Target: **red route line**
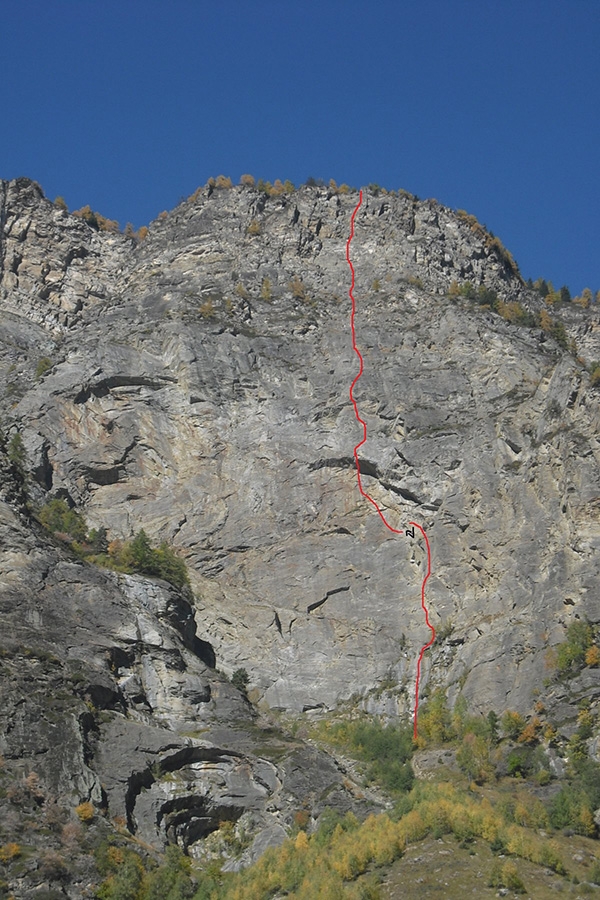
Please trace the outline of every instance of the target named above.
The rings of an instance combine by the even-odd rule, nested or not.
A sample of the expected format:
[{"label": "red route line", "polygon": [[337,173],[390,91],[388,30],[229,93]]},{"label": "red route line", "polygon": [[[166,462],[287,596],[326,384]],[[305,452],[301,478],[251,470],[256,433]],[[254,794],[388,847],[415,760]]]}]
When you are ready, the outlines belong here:
[{"label": "red route line", "polygon": [[[354,395],[354,389],[364,371],[364,361],[356,342],[355,318],[356,312],[356,303],[354,295],[355,279],[355,271],[350,256],[350,247],[354,235],[356,215],[362,203],[362,189],[359,194],[359,200],[351,216],[350,233],[346,245],[346,259],[351,271],[351,286],[349,290],[349,295],[352,303],[351,314],[351,325],[353,349],[359,360],[359,370],[350,387],[349,393],[357,421],[363,427],[363,439],[354,447],[353,454],[356,467],[358,488],[360,493],[375,509],[386,528],[394,534],[404,534],[405,530],[395,528],[388,522],[382,510],[376,501],[362,486],[360,466],[358,451],[367,442],[367,425],[360,415]],[[431,632],[431,638],[421,649],[417,660],[414,715],[414,738],[417,739],[417,727],[421,670],[421,664],[425,651],[433,644],[436,634],[435,630],[429,619],[428,610],[425,601],[425,587],[431,573],[431,551],[428,538],[422,526],[415,522],[409,522],[410,526],[417,527],[425,542],[427,553],[427,570],[422,582],[421,591],[421,606],[424,612],[426,623]]]}]

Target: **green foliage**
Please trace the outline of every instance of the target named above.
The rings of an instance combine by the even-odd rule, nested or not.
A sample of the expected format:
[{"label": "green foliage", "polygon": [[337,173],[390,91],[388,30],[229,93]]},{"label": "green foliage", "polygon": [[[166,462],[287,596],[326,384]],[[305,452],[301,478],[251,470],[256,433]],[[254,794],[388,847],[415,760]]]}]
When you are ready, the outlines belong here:
[{"label": "green foliage", "polygon": [[360,758],[370,763],[367,772],[368,777],[393,793],[409,791],[415,778],[409,761],[412,754],[412,736],[409,729],[391,725],[383,726],[378,722],[360,723],[352,735],[352,742]]},{"label": "green foliage", "polygon": [[568,344],[568,338],[563,323],[560,321],[553,319],[545,309],[540,312],[539,319],[539,324],[543,331],[550,335],[558,344],[564,348],[567,348]]},{"label": "green foliage", "polygon": [[179,848],[175,846],[169,846],[165,852],[165,863],[147,877],[147,885],[145,896],[148,900],[184,900],[194,895],[194,886],[190,879],[191,866],[189,858],[185,857]]},{"label": "green foliage", "polygon": [[593,645],[594,634],[591,626],[587,621],[576,620],[567,628],[567,640],[558,645],[556,652],[556,661],[558,674],[562,676],[576,674],[585,666],[586,652]]},{"label": "green foliage", "polygon": [[489,711],[487,718],[490,737],[491,741],[494,745],[498,743],[498,726],[499,720],[497,714],[493,711]]},{"label": "green foliage", "polygon": [[323,739],[341,748],[349,755],[366,763],[366,776],[370,781],[375,782],[391,793],[398,794],[410,790],[415,779],[410,762],[413,750],[411,729],[405,726],[395,725],[382,725],[378,720],[366,718],[331,723],[322,723],[318,732]]},{"label": "green foliage", "polygon": [[461,296],[472,301],[476,301],[480,306],[490,309],[510,323],[528,327],[536,326],[536,317],[519,303],[515,301],[505,301],[498,297],[497,292],[485,285],[481,285],[477,288],[469,281],[459,284],[455,280],[450,286],[448,294],[451,298],[457,298]]},{"label": "green foliage", "polygon": [[506,888],[516,893],[525,893],[526,889],[524,884],[518,873],[515,863],[511,860],[508,860],[502,864],[498,861],[493,864],[488,881],[488,886],[496,888]]},{"label": "green foliage", "polygon": [[258,191],[263,193],[270,194],[272,190],[272,186],[270,182],[259,179],[256,186]]},{"label": "green foliage", "polygon": [[15,432],[9,440],[7,451],[9,460],[22,477],[25,473],[26,453],[21,436],[18,432]]},{"label": "green foliage", "polygon": [[477,291],[477,300],[480,305],[485,306],[489,306],[491,309],[496,310],[498,305],[498,295],[494,290],[482,284],[479,287]]},{"label": "green foliage", "polygon": [[568,345],[568,339],[566,331],[564,325],[561,321],[555,320],[552,325],[551,334],[555,341],[562,347],[566,349]]},{"label": "green foliage", "polygon": [[40,523],[48,530],[55,534],[65,535],[69,541],[84,541],[87,533],[86,523],[81,515],[69,507],[66,501],[61,499],[56,499],[48,502],[38,511],[37,517]]},{"label": "green foliage", "polygon": [[464,736],[456,755],[456,761],[463,772],[478,784],[495,779],[495,770],[490,757],[491,741],[482,735],[477,735],[468,731]]},{"label": "green foliage", "polygon": [[98,554],[106,553],[108,549],[107,531],[103,526],[98,529],[92,529],[87,536],[87,541],[93,554]]},{"label": "green foliage", "polygon": [[170,845],[166,850],[163,864],[150,869],[136,852],[104,842],[95,853],[98,870],[105,877],[96,894],[99,900],[186,900],[194,895],[196,889],[191,877],[191,864],[178,847]]},{"label": "green foliage", "polygon": [[247,687],[250,680],[246,668],[238,668],[233,673],[231,677],[231,683],[244,694],[246,694]]},{"label": "green foliage", "polygon": [[468,299],[476,299],[477,295],[477,292],[473,284],[469,281],[468,281],[458,286],[458,293],[462,296]]},{"label": "green foliage", "polygon": [[593,817],[593,811],[600,807],[600,765],[589,758],[585,752],[578,753],[576,749],[577,744],[584,744],[576,734],[569,743],[569,759],[570,779],[552,799],[548,805],[549,816],[551,825],[556,828],[570,828],[578,833],[594,837],[597,833],[597,827]]},{"label": "green foliage", "polygon": [[141,858],[135,853],[129,851],[124,854],[118,866],[112,867],[110,873],[100,886],[97,892],[98,900],[141,900],[145,870]]},{"label": "green foliage", "polygon": [[450,712],[447,706],[446,695],[442,688],[437,688],[426,702],[420,709],[419,716],[419,737],[425,744],[441,744],[448,740],[453,735]]},{"label": "green foliage", "polygon": [[495,770],[492,760],[492,751],[498,740],[498,717],[494,712],[490,712],[486,718],[480,715],[468,715],[466,699],[460,695],[455,705],[452,716],[452,728],[446,727],[446,738],[455,736],[461,741],[456,757],[459,767],[469,778],[478,783],[489,781],[495,779]]},{"label": "green foliage", "polygon": [[[405,799],[405,810],[395,818],[385,815],[371,815],[360,823],[351,812],[342,817],[338,811],[326,809],[321,816],[317,830],[311,836],[302,830],[279,847],[268,849],[253,866],[236,873],[219,873],[217,862],[194,872],[195,884],[191,876],[189,861],[174,847],[169,848],[161,865],[145,862],[132,849],[105,843],[96,852],[97,867],[104,878],[96,896],[101,900],[182,900],[193,895],[196,900],[262,900],[284,896],[290,900],[355,900],[378,897],[376,882],[368,874],[373,868],[391,865],[404,851],[407,844],[419,841],[429,834],[452,834],[464,845],[477,837],[489,841],[494,850],[511,857],[520,857],[564,875],[566,870],[555,843],[537,830],[547,827],[547,818],[535,809],[530,810],[527,798],[508,798],[511,813],[506,817],[485,799],[446,783],[420,782]],[[505,886],[513,892],[522,892],[523,888],[515,858],[499,858],[490,873],[489,884],[495,887]],[[527,820],[527,828],[518,823]],[[593,879],[599,874],[592,870]]]},{"label": "green foliage", "polygon": [[545,770],[546,759],[542,749],[538,746],[520,746],[511,750],[508,755],[506,761],[508,775],[519,778],[527,778]]},{"label": "green foliage", "polygon": [[190,585],[185,563],[164,541],[159,548],[153,548],[145,531],[141,529],[130,543],[109,545],[109,559],[119,571],[142,574],[164,579],[179,588]]},{"label": "green foliage", "polygon": [[35,375],[37,381],[44,376],[52,367],[53,363],[51,359],[47,357],[42,357],[39,361],[37,365]]},{"label": "green foliage", "polygon": [[524,729],[526,723],[524,718],[518,713],[507,709],[502,715],[501,722],[503,732],[506,737],[512,740],[516,740]]},{"label": "green foliage", "polygon": [[88,535],[85,520],[81,514],[69,507],[65,500],[57,499],[45,503],[37,513],[38,520],[47,530],[71,543],[72,549],[80,556],[94,563],[128,573],[137,573],[162,578],[180,589],[190,585],[185,562],[164,542],[157,548],[153,548],[148,537],[143,529],[138,532],[132,541],[123,543],[115,541],[108,545],[106,528],[92,529]]}]

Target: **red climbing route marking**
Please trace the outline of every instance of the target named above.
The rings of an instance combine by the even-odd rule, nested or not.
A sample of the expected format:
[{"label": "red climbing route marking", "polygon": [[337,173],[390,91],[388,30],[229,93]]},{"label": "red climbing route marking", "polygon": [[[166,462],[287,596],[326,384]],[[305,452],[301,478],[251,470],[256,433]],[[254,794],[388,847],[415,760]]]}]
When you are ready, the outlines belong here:
[{"label": "red climbing route marking", "polygon": [[427,553],[427,569],[421,585],[421,606],[424,612],[426,623],[431,632],[430,640],[421,648],[417,662],[415,694],[414,719],[414,739],[417,740],[417,730],[421,665],[424,654],[427,649],[432,646],[436,635],[435,629],[430,622],[428,611],[425,601],[425,587],[431,573],[431,553],[429,541],[427,535],[422,526],[415,522],[408,523],[417,528],[420,532],[425,542]]},{"label": "red climbing route marking", "polygon": [[[346,259],[351,271],[351,286],[349,290],[349,294],[351,301],[351,328],[353,349],[359,360],[359,370],[350,387],[349,393],[357,421],[362,426],[363,432],[362,440],[354,447],[353,454],[356,467],[358,488],[360,493],[374,508],[385,526],[390,532],[400,535],[406,532],[402,529],[394,528],[387,520],[381,508],[374,498],[363,489],[358,451],[367,442],[367,426],[365,421],[361,418],[354,395],[354,389],[364,371],[364,361],[356,342],[355,318],[356,312],[356,303],[354,295],[355,279],[355,272],[350,255],[350,249],[354,234],[356,215],[362,203],[362,189],[359,194],[359,200],[351,216],[350,233],[346,245]],[[410,526],[418,529],[424,539],[427,552],[427,570],[422,582],[421,591],[421,606],[424,612],[426,623],[431,632],[431,639],[421,648],[417,662],[414,713],[414,738],[417,739],[417,727],[421,670],[421,664],[425,651],[434,643],[436,631],[429,621],[428,610],[425,601],[425,587],[431,573],[431,552],[428,538],[422,526],[415,522],[409,522]]]},{"label": "red climbing route marking", "polygon": [[362,189],[359,195],[359,201],[352,215],[350,233],[346,246],[346,259],[351,271],[351,286],[349,293],[352,303],[351,320],[352,340],[353,348],[359,360],[359,370],[350,387],[350,398],[353,405],[356,418],[363,428],[363,438],[354,448],[353,454],[356,466],[358,486],[361,495],[373,505],[384,524],[392,532],[398,534],[404,534],[403,529],[397,529],[390,525],[377,502],[363,489],[358,454],[359,448],[367,442],[367,426],[365,421],[361,418],[356,401],[353,394],[354,388],[364,371],[364,361],[356,343],[355,322],[356,304],[354,296],[355,276],[354,268],[350,256],[350,247],[354,234],[354,223],[356,215],[362,203]]}]

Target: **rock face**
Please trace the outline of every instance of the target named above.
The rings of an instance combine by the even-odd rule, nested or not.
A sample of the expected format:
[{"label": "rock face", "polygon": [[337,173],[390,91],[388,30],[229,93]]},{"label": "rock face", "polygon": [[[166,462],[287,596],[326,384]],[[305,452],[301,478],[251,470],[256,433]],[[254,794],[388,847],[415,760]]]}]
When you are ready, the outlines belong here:
[{"label": "rock face", "polygon": [[[27,450],[33,500],[65,496],[111,538],[128,538],[142,526],[155,541],[167,540],[185,557],[194,587],[197,638],[213,648],[219,670],[248,669],[251,699],[262,709],[327,709],[352,696],[373,712],[405,713],[413,706],[416,656],[429,635],[419,603],[425,556],[422,539],[392,536],[357,491],[352,451],[360,436],[347,391],[358,370],[350,333],[346,243],[357,196],[311,186],[274,198],[250,188],[204,189],[152,224],[144,242],[97,232],[50,204],[32,181],[0,184],[0,378],[6,427],[19,429]],[[461,297],[450,297],[452,282],[480,284],[534,312],[542,306],[539,296],[527,290],[509,253],[473,220],[428,200],[366,193],[357,217],[351,256],[356,270],[357,338],[366,366],[355,394],[370,437],[360,453],[364,484],[399,529],[415,519],[427,530],[432,550],[432,575],[426,588],[431,620],[441,637],[425,657],[422,683],[447,687],[452,703],[460,690],[475,710],[529,709],[547,674],[544,659],[576,616],[599,622],[598,553],[599,542],[598,397],[582,364],[539,329],[519,327]],[[268,807],[283,784],[280,770],[234,740],[231,719],[251,720],[250,708],[199,657],[190,624],[191,606],[148,580],[99,572],[40,546],[40,535],[13,520],[3,586],[16,630],[53,628],[63,668],[84,658],[99,679],[87,692],[115,715],[95,731],[94,767],[76,769],[80,792],[101,797],[146,836],[176,834],[183,843],[197,839],[212,816]],[[587,361],[600,358],[599,311],[570,307],[550,312],[561,319]],[[190,721],[224,729],[216,740],[184,737]],[[182,771],[199,787],[181,799],[179,780],[165,784],[158,776]],[[68,745],[91,740],[75,714]]]},{"label": "rock face", "polygon": [[[78,562],[36,530],[32,530],[5,499],[0,503],[0,534],[3,550],[0,608],[3,624],[0,694],[0,752],[13,783],[33,772],[46,793],[72,806],[88,800],[151,846],[160,847],[170,840],[193,853],[199,841],[224,823],[245,817],[248,832],[256,833],[259,847],[266,837],[292,824],[294,812],[303,807],[317,817],[326,802],[345,810],[360,806],[347,790],[348,781],[329,757],[270,730],[266,732],[249,702],[214,667],[211,645],[197,638],[192,607],[187,599],[165,582],[110,572]],[[297,769],[305,767],[310,786],[298,782]],[[10,483],[10,467],[4,466],[4,484]]]}]

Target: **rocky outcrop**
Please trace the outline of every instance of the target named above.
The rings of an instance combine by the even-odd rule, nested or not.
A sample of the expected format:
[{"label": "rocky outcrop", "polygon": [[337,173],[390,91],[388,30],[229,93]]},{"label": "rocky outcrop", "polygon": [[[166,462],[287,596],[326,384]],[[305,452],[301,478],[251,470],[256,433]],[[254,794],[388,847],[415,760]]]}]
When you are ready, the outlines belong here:
[{"label": "rocky outcrop", "polygon": [[[0,537],[3,549],[0,606],[3,624],[0,693],[0,752],[3,762],[3,778],[16,785],[31,782],[33,771],[40,798],[53,797],[66,808],[88,801],[149,845],[160,849],[169,840],[193,854],[199,841],[225,823],[245,818],[248,833],[255,836],[258,851],[247,850],[247,862],[277,834],[282,838],[299,808],[318,816],[326,802],[345,810],[361,806],[348,791],[349,781],[330,758],[264,726],[246,699],[215,669],[208,643],[197,637],[192,608],[187,598],[164,582],[110,572],[79,562],[46,538],[4,500],[0,504]],[[2,803],[10,805],[10,794],[4,791]],[[296,775],[299,766],[304,772],[304,782]]]},{"label": "rocky outcrop", "polygon": [[[2,183],[1,379],[6,426],[20,430],[27,449],[32,500],[65,496],[113,538],[128,538],[142,526],[155,541],[167,540],[186,558],[193,586],[197,636],[214,650],[217,667],[228,673],[242,666],[250,673],[250,698],[263,710],[329,709],[352,697],[371,711],[395,715],[412,709],[416,655],[428,636],[419,602],[425,552],[420,538],[392,537],[357,492],[352,453],[359,436],[347,391],[357,369],[350,338],[346,242],[357,195],[306,187],[288,196],[268,197],[251,188],[205,189],[154,223],[143,243],[95,231],[52,206],[31,181]],[[526,288],[509,253],[473,220],[428,200],[365,193],[351,250],[356,272],[357,333],[366,368],[356,392],[370,435],[360,454],[364,483],[398,528],[415,519],[427,530],[433,551],[427,602],[439,639],[424,660],[424,684],[445,686],[452,702],[461,691],[475,710],[529,709],[548,674],[543,660],[576,616],[598,623],[598,401],[583,364],[539,329],[517,326],[451,292],[452,282],[480,284],[534,312],[542,301]],[[78,791],[108,804],[150,840],[172,835],[185,844],[201,837],[217,818],[267,810],[286,789],[283,770],[259,757],[231,727],[232,717],[251,724],[252,711],[196,652],[188,608],[162,585],[94,570],[40,546],[40,536],[22,523],[13,525],[16,543],[8,562],[7,598],[17,630],[30,620],[72,635],[56,655],[65,662],[92,661],[99,707],[111,714],[93,733],[95,768],[79,766]],[[600,357],[598,311],[555,308],[587,360]],[[87,746],[78,710],[64,745]],[[566,697],[565,717],[576,715]]]}]

